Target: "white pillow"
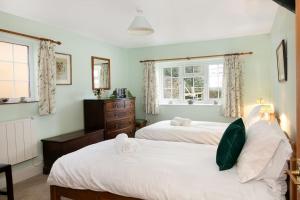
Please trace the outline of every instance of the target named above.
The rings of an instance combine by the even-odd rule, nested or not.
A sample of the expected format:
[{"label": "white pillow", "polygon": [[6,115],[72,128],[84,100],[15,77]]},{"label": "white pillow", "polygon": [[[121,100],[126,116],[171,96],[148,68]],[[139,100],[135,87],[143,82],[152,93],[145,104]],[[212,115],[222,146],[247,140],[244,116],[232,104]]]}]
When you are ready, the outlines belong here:
[{"label": "white pillow", "polygon": [[255,105],[257,106],[253,107],[247,116],[244,121],[246,129],[250,127],[252,125],[259,121],[261,118],[260,113],[262,105]]},{"label": "white pillow", "polygon": [[[239,178],[242,183],[255,179],[259,180],[267,178],[274,178],[279,177],[281,171],[287,158],[287,152],[290,152],[287,146],[283,145],[282,149],[278,150],[280,153],[276,152],[281,143],[281,142],[285,142],[284,138],[284,134],[280,128],[276,123],[271,123],[267,121],[261,120],[250,126],[247,132],[247,137],[246,142],[240,155],[238,159],[237,166],[237,170]],[[268,174],[268,170],[273,171]],[[286,154],[283,157],[282,154]]]}]

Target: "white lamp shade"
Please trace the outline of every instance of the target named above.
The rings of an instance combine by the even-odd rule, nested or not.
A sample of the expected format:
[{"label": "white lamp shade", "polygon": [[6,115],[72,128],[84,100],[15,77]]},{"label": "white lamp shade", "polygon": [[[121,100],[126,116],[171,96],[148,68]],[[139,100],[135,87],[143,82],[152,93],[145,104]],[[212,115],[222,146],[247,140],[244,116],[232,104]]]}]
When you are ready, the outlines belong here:
[{"label": "white lamp shade", "polygon": [[146,19],[144,16],[136,16],[132,22],[128,29],[128,32],[135,35],[149,35],[155,32],[154,31],[154,30],[150,24]]}]

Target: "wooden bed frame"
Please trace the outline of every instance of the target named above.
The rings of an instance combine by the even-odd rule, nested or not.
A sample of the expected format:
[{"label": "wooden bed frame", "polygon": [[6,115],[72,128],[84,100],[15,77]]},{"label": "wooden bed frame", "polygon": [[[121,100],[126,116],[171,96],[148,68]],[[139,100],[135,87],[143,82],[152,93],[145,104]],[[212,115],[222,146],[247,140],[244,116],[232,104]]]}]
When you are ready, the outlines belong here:
[{"label": "wooden bed frame", "polygon": [[51,200],[61,200],[61,197],[64,197],[69,198],[75,200],[140,200],[140,199],[122,196],[114,194],[107,192],[97,192],[89,190],[79,190],[67,188],[56,186],[50,186]]}]

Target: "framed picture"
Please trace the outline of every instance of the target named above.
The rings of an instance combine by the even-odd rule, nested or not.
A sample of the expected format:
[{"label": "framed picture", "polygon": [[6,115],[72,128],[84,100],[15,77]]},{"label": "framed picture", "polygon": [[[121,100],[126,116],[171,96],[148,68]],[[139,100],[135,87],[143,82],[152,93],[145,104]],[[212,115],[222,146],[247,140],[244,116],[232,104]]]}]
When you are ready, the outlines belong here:
[{"label": "framed picture", "polygon": [[72,85],[72,56],[69,54],[59,53],[55,53],[56,57],[56,84],[59,85]]},{"label": "framed picture", "polygon": [[285,40],[282,40],[276,51],[277,61],[278,79],[279,82],[283,82],[287,81],[287,56],[286,45]]}]

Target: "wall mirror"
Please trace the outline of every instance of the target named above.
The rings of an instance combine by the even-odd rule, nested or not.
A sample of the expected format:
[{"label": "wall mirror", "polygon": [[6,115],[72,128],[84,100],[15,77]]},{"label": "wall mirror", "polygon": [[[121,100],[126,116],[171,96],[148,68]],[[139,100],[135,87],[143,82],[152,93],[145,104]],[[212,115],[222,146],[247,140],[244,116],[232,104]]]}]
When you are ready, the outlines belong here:
[{"label": "wall mirror", "polygon": [[92,83],[93,89],[102,89],[109,90],[110,88],[110,59],[92,56],[91,60],[92,62]]}]

